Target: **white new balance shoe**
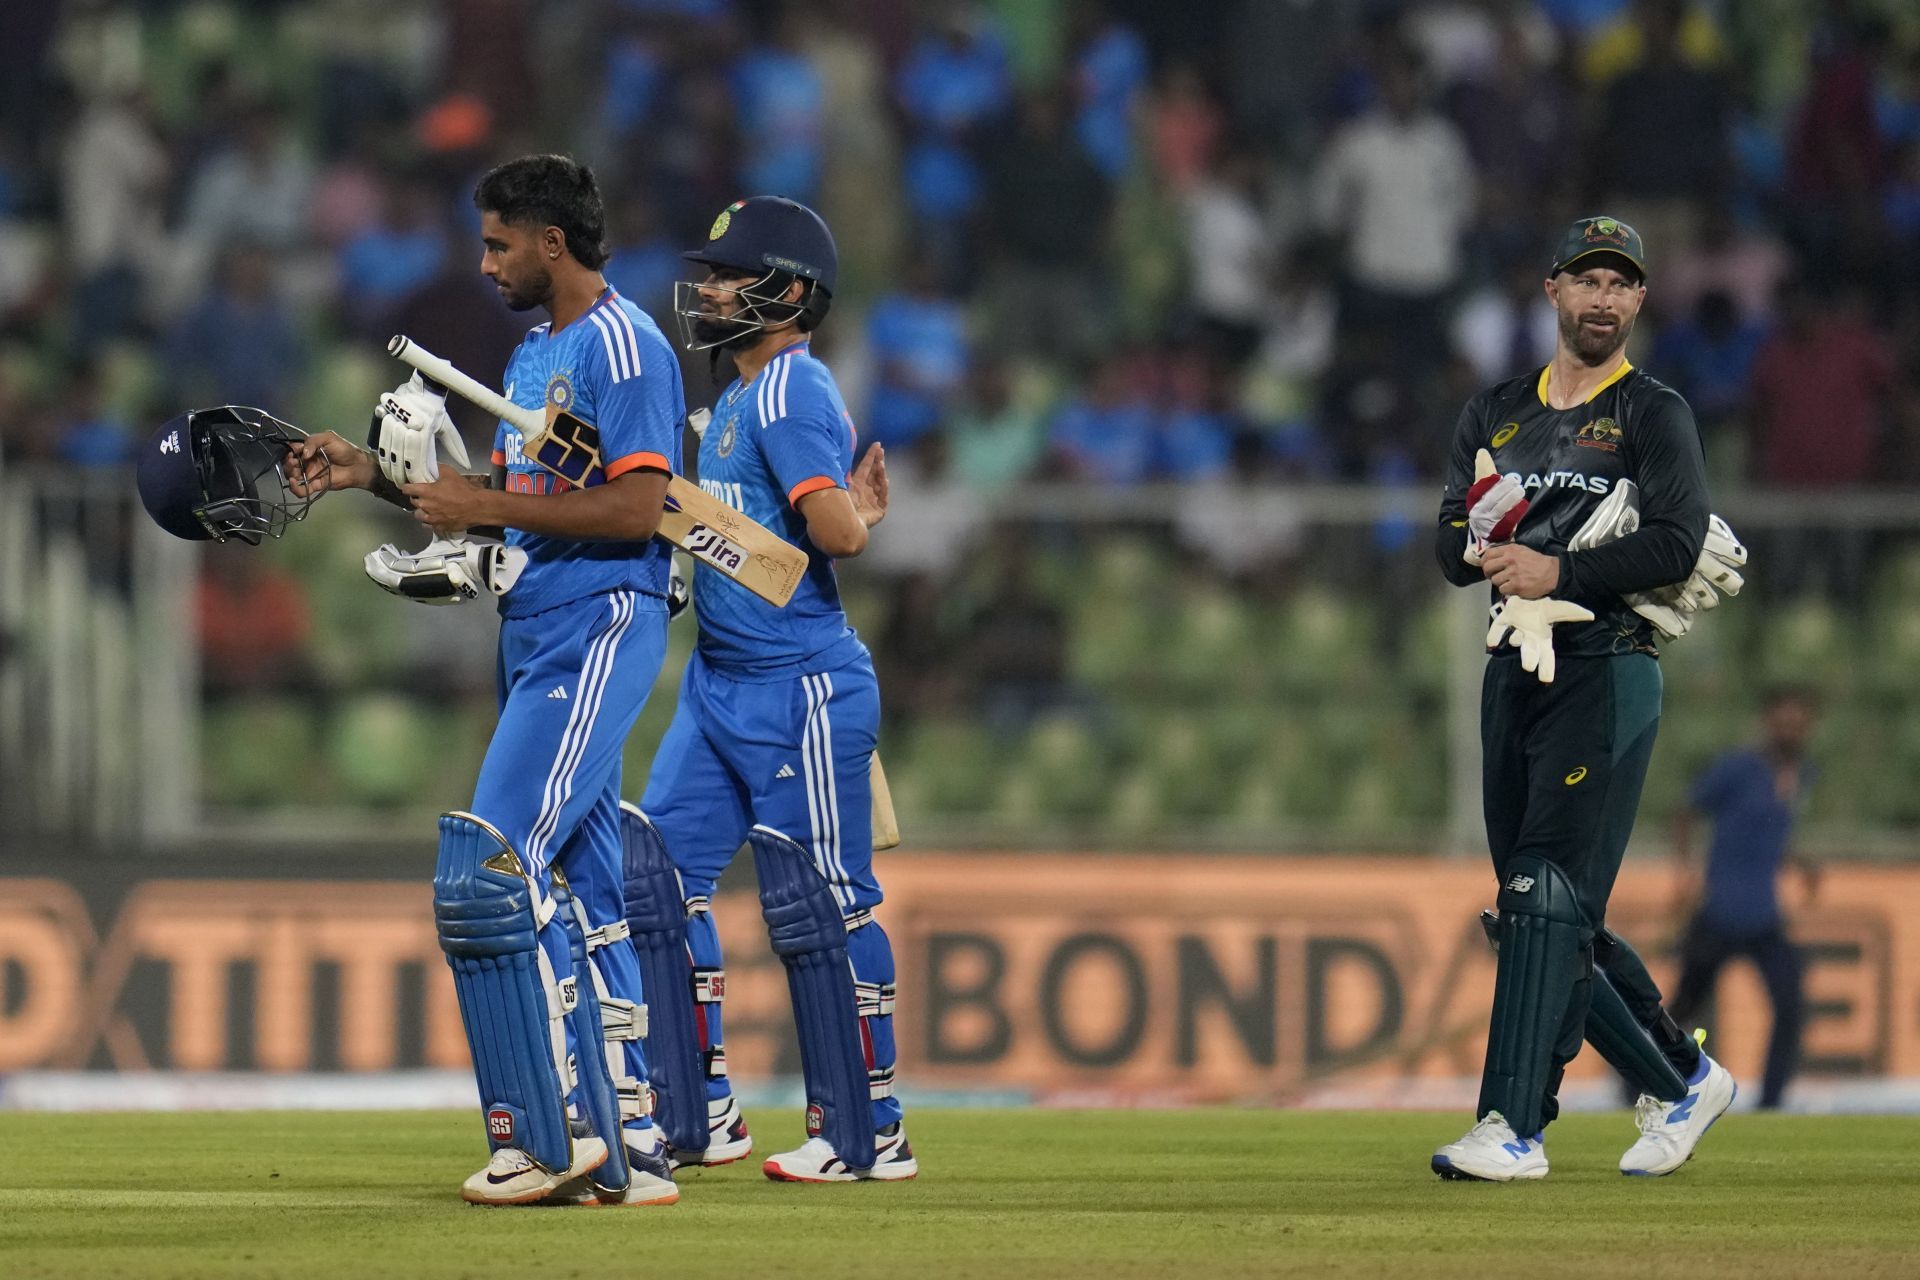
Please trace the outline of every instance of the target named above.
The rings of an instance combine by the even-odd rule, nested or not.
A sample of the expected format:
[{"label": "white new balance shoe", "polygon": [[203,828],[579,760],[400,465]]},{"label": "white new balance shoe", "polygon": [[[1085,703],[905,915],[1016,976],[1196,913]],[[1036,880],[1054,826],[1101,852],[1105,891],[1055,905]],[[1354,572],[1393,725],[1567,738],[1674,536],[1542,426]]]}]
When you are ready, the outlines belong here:
[{"label": "white new balance shoe", "polygon": [[1698,1081],[1690,1082],[1687,1096],[1678,1102],[1667,1102],[1643,1093],[1636,1102],[1635,1117],[1642,1136],[1622,1156],[1619,1166],[1622,1173],[1631,1176],[1662,1176],[1677,1170],[1691,1158],[1699,1141],[1720,1116],[1728,1110],[1737,1095],[1737,1085],[1729,1072],[1702,1051]]},{"label": "white new balance shoe", "polygon": [[738,1161],[752,1153],[753,1143],[736,1098],[730,1094],[725,1098],[708,1102],[709,1143],[706,1149],[696,1157],[690,1153],[683,1155],[668,1148],[669,1158],[674,1169],[691,1166],[713,1167]]},{"label": "white new balance shoe", "polygon": [[540,1165],[519,1148],[504,1147],[495,1151],[486,1166],[467,1179],[462,1188],[462,1198],[470,1203],[492,1207],[527,1204],[541,1200],[562,1184],[596,1169],[606,1160],[608,1152],[604,1141],[596,1136],[574,1137],[572,1144],[572,1163],[567,1170],[556,1173]]},{"label": "white new balance shoe", "polygon": [[1437,1149],[1431,1160],[1431,1169],[1443,1179],[1503,1182],[1541,1179],[1547,1177],[1548,1165],[1540,1133],[1528,1138],[1518,1137],[1499,1111],[1490,1111],[1462,1139]]},{"label": "white new balance shoe", "polygon": [[852,1170],[839,1158],[831,1144],[819,1137],[810,1138],[796,1150],[771,1157],[764,1162],[763,1171],[768,1178],[779,1181],[819,1183],[865,1180],[891,1181],[912,1179],[918,1174],[918,1166],[904,1132],[904,1124],[897,1122],[876,1134],[876,1160],[870,1170]]},{"label": "white new balance shoe", "polygon": [[630,1174],[627,1186],[617,1191],[597,1185],[591,1177],[580,1177],[557,1187],[542,1204],[600,1207],[664,1206],[678,1203],[679,1190],[674,1180],[667,1148],[655,1128],[637,1132],[627,1131],[625,1152]]}]

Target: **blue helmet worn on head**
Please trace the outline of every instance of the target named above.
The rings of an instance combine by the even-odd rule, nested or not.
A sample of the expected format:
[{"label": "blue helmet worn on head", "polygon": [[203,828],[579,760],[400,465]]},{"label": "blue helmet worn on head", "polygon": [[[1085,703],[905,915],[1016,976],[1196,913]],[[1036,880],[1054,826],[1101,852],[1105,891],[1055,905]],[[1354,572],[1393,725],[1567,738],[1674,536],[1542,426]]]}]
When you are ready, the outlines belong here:
[{"label": "blue helmet worn on head", "polygon": [[686,260],[712,267],[726,267],[750,274],[779,270],[816,283],[830,294],[836,286],[838,260],[836,244],[825,222],[811,208],[784,197],[758,196],[734,202],[718,215],[709,232],[708,244],[680,255]]},{"label": "blue helmet worn on head", "polygon": [[288,446],[306,437],[304,432],[255,407],[233,405],[188,411],[166,422],[142,447],[136,461],[136,483],[147,513],[161,529],[183,539],[226,541],[232,537],[257,546],[264,536],[281,537],[289,523],[304,518],[315,497],[294,495],[287,484],[282,465]]},{"label": "blue helmet worn on head", "polygon": [[[723,320],[700,308],[699,283],[681,282],[676,286],[675,311],[685,346],[694,351],[739,344],[762,330],[796,322],[803,331],[814,329],[825,316],[837,281],[838,253],[831,232],[816,212],[793,200],[775,196],[758,196],[734,202],[716,216],[705,245],[680,255],[687,261],[752,277],[752,283],[727,289],[739,298],[740,309]],[[798,304],[783,298],[796,279],[808,284]]]}]

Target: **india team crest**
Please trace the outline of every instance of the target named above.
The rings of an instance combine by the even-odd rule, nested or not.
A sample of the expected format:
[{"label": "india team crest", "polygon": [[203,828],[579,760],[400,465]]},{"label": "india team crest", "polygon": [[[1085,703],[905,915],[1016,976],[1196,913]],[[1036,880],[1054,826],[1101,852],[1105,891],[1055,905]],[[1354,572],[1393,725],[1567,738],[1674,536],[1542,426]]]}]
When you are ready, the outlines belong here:
[{"label": "india team crest", "polygon": [[561,371],[555,373],[547,383],[544,400],[548,407],[561,412],[572,412],[576,395],[568,376],[569,371]]},{"label": "india team crest", "polygon": [[717,454],[721,457],[728,457],[734,449],[737,442],[737,432],[738,414],[728,416],[717,446]]},{"label": "india team crest", "polygon": [[721,212],[714,221],[709,233],[709,241],[720,239],[730,227],[732,214],[744,206],[745,201],[736,201]]}]

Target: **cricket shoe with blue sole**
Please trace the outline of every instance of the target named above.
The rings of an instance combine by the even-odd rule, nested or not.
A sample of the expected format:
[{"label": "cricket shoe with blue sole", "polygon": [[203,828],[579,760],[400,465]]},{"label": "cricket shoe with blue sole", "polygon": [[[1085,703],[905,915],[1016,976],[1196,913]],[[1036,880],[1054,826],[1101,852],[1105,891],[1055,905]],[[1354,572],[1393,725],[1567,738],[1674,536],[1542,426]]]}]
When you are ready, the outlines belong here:
[{"label": "cricket shoe with blue sole", "polygon": [[876,1133],[875,1143],[876,1159],[871,1169],[857,1170],[850,1168],[839,1158],[831,1144],[821,1137],[810,1138],[796,1150],[771,1157],[764,1162],[763,1171],[768,1178],[777,1181],[819,1183],[871,1180],[882,1181],[908,1180],[918,1175],[918,1165],[900,1121]]},{"label": "cricket shoe with blue sole", "polygon": [[1642,1136],[1622,1156],[1619,1167],[1623,1174],[1631,1176],[1662,1176],[1676,1171],[1691,1158],[1700,1139],[1731,1106],[1737,1094],[1737,1085],[1729,1072],[1702,1051],[1694,1079],[1688,1082],[1688,1095],[1678,1102],[1668,1102],[1643,1093],[1636,1102],[1635,1117]]},{"label": "cricket shoe with blue sole", "polygon": [[589,1176],[579,1177],[560,1186],[541,1202],[546,1205],[596,1207],[664,1206],[676,1203],[680,1198],[667,1148],[656,1129],[625,1132],[625,1152],[630,1175],[626,1188],[616,1190],[600,1186]]},{"label": "cricket shoe with blue sole", "polygon": [[462,1186],[462,1198],[469,1203],[491,1207],[531,1204],[546,1198],[554,1189],[599,1167],[606,1160],[608,1153],[605,1142],[597,1136],[576,1137],[572,1143],[572,1163],[565,1171],[554,1172],[539,1164],[523,1151],[514,1147],[502,1147],[495,1151],[486,1166],[468,1178]]},{"label": "cricket shoe with blue sole", "polygon": [[735,1097],[730,1094],[723,1099],[709,1100],[708,1107],[709,1143],[702,1153],[678,1153],[669,1148],[669,1158],[673,1168],[718,1166],[736,1162],[751,1154],[753,1145],[747,1126]]},{"label": "cricket shoe with blue sole", "polygon": [[1444,1179],[1501,1182],[1544,1179],[1549,1168],[1540,1133],[1528,1138],[1518,1137],[1499,1111],[1490,1111],[1463,1138],[1436,1151],[1431,1160],[1431,1170]]}]

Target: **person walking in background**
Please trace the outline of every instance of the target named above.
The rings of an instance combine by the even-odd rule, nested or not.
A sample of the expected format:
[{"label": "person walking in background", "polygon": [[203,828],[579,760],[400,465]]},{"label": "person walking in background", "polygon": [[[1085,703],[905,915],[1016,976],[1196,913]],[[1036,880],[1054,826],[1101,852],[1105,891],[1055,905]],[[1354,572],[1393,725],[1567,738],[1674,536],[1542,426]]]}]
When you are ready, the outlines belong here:
[{"label": "person walking in background", "polygon": [[[1798,950],[1787,935],[1776,884],[1783,862],[1788,861],[1791,832],[1815,773],[1806,754],[1819,718],[1814,697],[1804,689],[1784,688],[1771,693],[1764,704],[1761,742],[1723,753],[1701,774],[1675,823],[1674,851],[1684,877],[1691,879],[1693,836],[1697,816],[1707,817],[1713,824],[1705,869],[1698,883],[1697,906],[1680,944],[1681,974],[1672,1004],[1674,1019],[1686,1025],[1711,997],[1722,966],[1731,958],[1746,957],[1754,962],[1767,989],[1773,1020],[1759,1106],[1777,1109],[1797,1066],[1803,1022],[1803,969]],[[1820,878],[1816,863],[1792,857],[1804,879],[1807,901],[1815,899]]]}]

